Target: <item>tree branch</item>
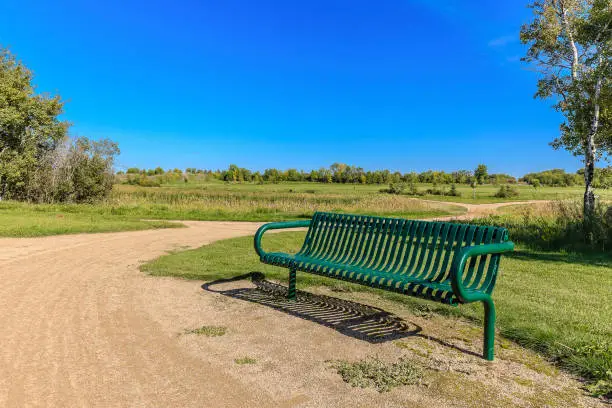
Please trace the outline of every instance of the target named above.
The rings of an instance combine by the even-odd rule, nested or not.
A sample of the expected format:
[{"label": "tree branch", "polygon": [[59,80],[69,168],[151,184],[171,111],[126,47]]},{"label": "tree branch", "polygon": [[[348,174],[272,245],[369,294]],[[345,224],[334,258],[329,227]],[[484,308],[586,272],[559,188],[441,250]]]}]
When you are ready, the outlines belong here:
[{"label": "tree branch", "polygon": [[564,5],[563,0],[559,0],[559,5],[561,10],[561,14],[562,20],[566,30],[569,42],[572,52],[573,59],[572,59],[571,63],[572,79],[575,80],[577,79],[578,64],[579,64],[578,55],[578,51],[575,43],[573,34],[567,16],[567,10]]}]

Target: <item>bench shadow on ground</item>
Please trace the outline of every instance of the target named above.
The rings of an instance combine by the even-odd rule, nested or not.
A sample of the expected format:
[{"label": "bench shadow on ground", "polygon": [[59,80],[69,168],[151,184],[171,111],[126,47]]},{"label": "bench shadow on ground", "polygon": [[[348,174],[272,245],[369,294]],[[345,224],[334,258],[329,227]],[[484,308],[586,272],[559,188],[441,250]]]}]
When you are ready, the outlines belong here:
[{"label": "bench shadow on ground", "polygon": [[[443,346],[460,351],[467,354],[479,356],[478,354],[440,339],[422,333],[422,328],[415,323],[407,322],[398,316],[379,308],[348,300],[297,290],[295,300],[287,300],[287,287],[265,279],[265,275],[260,272],[252,272],[231,278],[217,280],[203,284],[202,289],[236,299],[242,300],[270,307],[278,311],[331,328],[347,336],[375,344],[411,337],[421,337],[435,342]],[[214,287],[249,279],[256,287],[241,287],[225,289],[218,289]]]}]

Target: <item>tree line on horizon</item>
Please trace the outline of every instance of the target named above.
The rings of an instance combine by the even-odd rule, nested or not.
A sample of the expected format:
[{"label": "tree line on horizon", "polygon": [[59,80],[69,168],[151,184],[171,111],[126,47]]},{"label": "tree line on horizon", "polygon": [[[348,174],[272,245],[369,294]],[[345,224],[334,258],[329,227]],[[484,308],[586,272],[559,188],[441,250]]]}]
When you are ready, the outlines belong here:
[{"label": "tree line on horizon", "polygon": [[[382,170],[367,171],[360,167],[335,162],[331,166],[309,171],[300,170],[293,168],[282,170],[274,168],[268,168],[262,172],[249,170],[233,164],[224,170],[197,169],[192,167],[182,170],[177,168],[166,170],[160,167],[152,169],[129,168],[125,171],[118,171],[118,175],[126,175],[124,180],[128,183],[150,186],[179,181],[190,175],[202,175],[211,179],[235,183],[268,183],[291,182],[307,182],[353,184],[376,184],[381,185],[399,183],[413,184],[417,183],[432,184],[461,184],[470,185],[491,184],[495,185],[525,183],[535,187],[544,186],[566,187],[584,184],[584,170],[580,169],[575,173],[569,173],[562,169],[554,169],[529,173],[519,178],[507,174],[499,173],[490,174],[486,165],[480,164],[475,170],[461,170],[450,172],[429,170],[419,173],[415,172],[403,173],[398,171]],[[612,166],[596,170],[594,185],[598,188],[612,188]],[[150,179],[158,179],[158,184]]]}]

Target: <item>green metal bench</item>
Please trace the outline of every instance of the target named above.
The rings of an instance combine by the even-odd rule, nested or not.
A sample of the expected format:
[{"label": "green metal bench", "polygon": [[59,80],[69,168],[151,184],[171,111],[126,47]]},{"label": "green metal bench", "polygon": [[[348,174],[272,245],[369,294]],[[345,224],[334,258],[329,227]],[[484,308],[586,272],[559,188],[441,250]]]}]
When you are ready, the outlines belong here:
[{"label": "green metal bench", "polygon": [[[288,298],[295,299],[296,271],[302,271],[435,301],[455,306],[462,303],[483,302],[485,317],[483,358],[493,361],[494,353],[495,309],[491,294],[495,285],[501,254],[513,250],[514,244],[508,240],[507,229],[491,226],[479,226],[443,222],[410,220],[357,215],[316,212],[311,220],[270,223],[264,225],[255,233],[254,246],[263,263],[289,268],[289,283]],[[295,254],[265,252],[261,247],[262,236],[266,230],[309,227],[302,248]]]}]

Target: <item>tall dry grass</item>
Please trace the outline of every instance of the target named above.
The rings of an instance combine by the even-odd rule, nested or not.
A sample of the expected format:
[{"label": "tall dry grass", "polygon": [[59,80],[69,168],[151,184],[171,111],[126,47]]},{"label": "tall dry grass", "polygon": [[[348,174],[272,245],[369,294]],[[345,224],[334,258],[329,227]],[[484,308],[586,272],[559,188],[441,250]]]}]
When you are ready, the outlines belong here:
[{"label": "tall dry grass", "polygon": [[422,202],[408,197],[373,194],[315,194],[302,192],[284,193],[269,191],[219,191],[200,189],[165,188],[161,189],[132,186],[123,186],[115,189],[105,204],[117,212],[138,212],[144,215],[165,218],[182,214],[185,219],[219,218],[238,219],[279,219],[301,217],[310,217],[314,211],[335,211],[349,213],[363,213],[385,215],[429,217],[451,214],[458,214],[462,212],[462,208],[441,203]]}]

